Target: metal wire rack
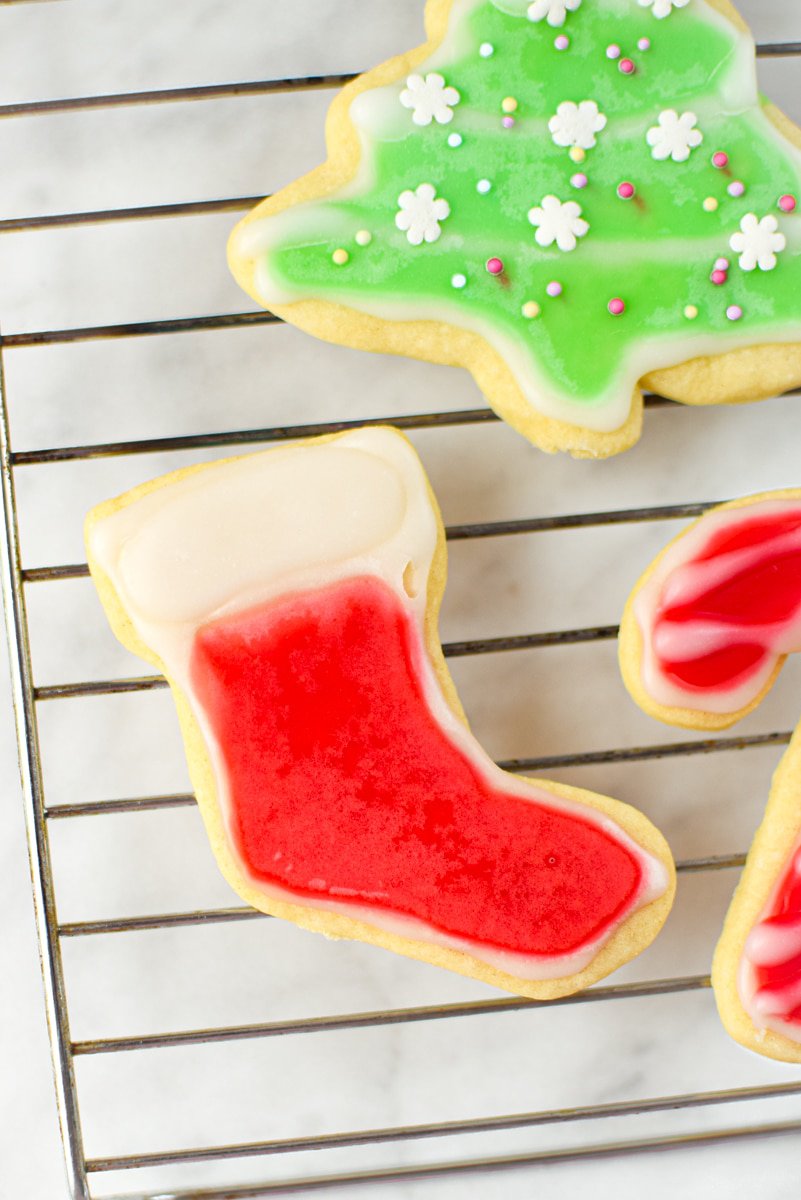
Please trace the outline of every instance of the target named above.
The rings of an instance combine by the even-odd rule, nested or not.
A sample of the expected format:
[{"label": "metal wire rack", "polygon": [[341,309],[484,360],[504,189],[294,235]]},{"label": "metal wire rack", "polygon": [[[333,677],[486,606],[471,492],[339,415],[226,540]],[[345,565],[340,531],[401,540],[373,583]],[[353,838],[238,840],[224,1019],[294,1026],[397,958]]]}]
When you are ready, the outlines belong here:
[{"label": "metal wire rack", "polygon": [[[268,444],[379,421],[336,421],[23,450],[12,447],[3,363],[7,356],[33,347],[107,339],[140,338],[277,323],[270,312],[243,313],[1,334],[0,338],[0,448],[5,526],[3,578],[31,864],[58,1104],[71,1192],[79,1200],[91,1200],[92,1182],[104,1173],[291,1154],[407,1143],[441,1137],[468,1139],[472,1135],[714,1107],[801,1095],[801,1080],[589,1104],[576,1107],[345,1131],[327,1134],[86,1158],[74,1062],[81,1057],[224,1043],[490,1016],[536,1007],[531,1001],[513,997],[184,1030],[144,1035],[73,1040],[62,952],[64,939],[261,920],[264,915],[243,906],[61,923],[49,841],[51,825],[71,818],[187,807],[196,803],[190,793],[175,793],[76,803],[48,803],[40,755],[40,706],[68,699],[156,691],[167,684],[155,676],[37,686],[32,665],[32,635],[26,608],[27,589],[87,576],[86,564],[27,567],[22,554],[16,493],[19,472],[100,458]],[[321,1174],[279,1180],[170,1192],[183,1200],[309,1193],[335,1187],[420,1180],[719,1143],[799,1131],[801,1121],[764,1120],[750,1125],[610,1141],[503,1156],[472,1155],[468,1147],[459,1159]],[[336,88],[353,76],[327,74],[0,105],[0,118],[21,118],[77,110]],[[515,758],[499,764],[510,771],[533,771],[713,754],[788,743],[790,730],[678,741],[559,755]],[[708,501],[456,525],[446,531],[451,542],[694,517],[710,505]],[[245,210],[260,198],[251,196],[0,219],[0,233]],[[550,646],[611,641],[618,635],[616,626],[601,625],[560,631],[451,642],[444,649],[451,659]],[[707,974],[607,985],[540,1007],[553,1009],[703,991],[711,986]],[[405,430],[453,429],[497,420],[486,408],[381,418]],[[681,876],[741,868],[745,854],[719,854],[679,862]],[[761,57],[801,56],[801,41],[760,45]],[[648,396],[647,410],[669,406],[664,398]]]}]

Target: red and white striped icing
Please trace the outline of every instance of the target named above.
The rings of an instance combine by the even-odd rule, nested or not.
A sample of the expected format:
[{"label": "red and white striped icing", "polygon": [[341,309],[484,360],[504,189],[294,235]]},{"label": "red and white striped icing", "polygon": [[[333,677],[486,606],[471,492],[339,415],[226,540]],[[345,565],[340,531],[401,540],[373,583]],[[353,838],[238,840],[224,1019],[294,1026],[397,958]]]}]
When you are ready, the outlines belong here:
[{"label": "red and white striped icing", "polygon": [[665,553],[635,599],[634,609],[643,640],[641,680],[649,696],[663,707],[692,709],[711,714],[735,713],[750,704],[764,688],[780,658],[801,648],[801,499],[797,500],[765,500],[749,505],[712,511]]}]

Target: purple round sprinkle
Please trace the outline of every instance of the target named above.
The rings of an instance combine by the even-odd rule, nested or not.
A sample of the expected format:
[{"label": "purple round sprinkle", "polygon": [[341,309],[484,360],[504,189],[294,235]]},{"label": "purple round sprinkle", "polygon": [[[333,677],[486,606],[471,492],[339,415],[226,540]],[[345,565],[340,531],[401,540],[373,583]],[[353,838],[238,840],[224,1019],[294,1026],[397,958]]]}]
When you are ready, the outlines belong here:
[{"label": "purple round sprinkle", "polygon": [[739,321],[743,316],[743,309],[738,305],[732,305],[727,308],[726,314],[729,321]]},{"label": "purple round sprinkle", "polygon": [[509,129],[513,128],[515,125],[515,119],[511,116],[504,116],[502,119],[502,124],[504,128]]},{"label": "purple round sprinkle", "polygon": [[741,198],[745,193],[746,189],[744,183],[741,181],[733,181],[730,185],[729,183],[727,190],[729,195],[735,198]]},{"label": "purple round sprinkle", "polygon": [[644,37],[638,40],[638,49],[643,52],[647,52],[651,47],[651,43],[650,38]]},{"label": "purple round sprinkle", "polygon": [[549,297],[553,298],[557,298],[561,296],[563,292],[563,287],[561,283],[557,281],[551,281],[546,287],[546,292]]},{"label": "purple round sprinkle", "polygon": [[570,43],[570,39],[565,35],[563,34],[556,37],[554,44],[556,49],[560,51],[568,50]]}]

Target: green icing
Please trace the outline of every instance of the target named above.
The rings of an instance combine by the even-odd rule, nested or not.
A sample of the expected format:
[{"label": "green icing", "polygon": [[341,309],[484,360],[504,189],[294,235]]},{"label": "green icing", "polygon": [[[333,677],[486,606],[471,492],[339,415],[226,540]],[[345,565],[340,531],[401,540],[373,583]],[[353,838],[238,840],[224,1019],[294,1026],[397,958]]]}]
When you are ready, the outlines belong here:
[{"label": "green icing", "polygon": [[[331,300],[380,315],[435,317],[476,330],[515,348],[513,368],[522,390],[548,413],[579,423],[594,411],[593,428],[614,428],[625,420],[632,387],[643,370],[726,348],[725,343],[801,339],[801,209],[787,217],[776,209],[780,194],[801,192],[801,156],[777,133],[756,104],[751,44],[697,0],[660,21],[632,0],[586,0],[560,30],[502,11],[490,0],[455,0],[447,40],[417,72],[437,71],[461,94],[451,124],[418,127],[400,103],[401,81],[381,96],[392,111],[384,136],[365,138],[365,163],[354,187],[266,220],[268,276],[290,297]],[[743,272],[728,242],[745,214],[776,215],[788,242],[775,271]],[[590,230],[573,252],[539,248],[527,213],[549,194],[579,203]],[[395,225],[399,193],[429,182],[451,206],[437,242],[414,247]],[[562,101],[595,100],[608,122],[580,165],[553,141],[547,124]],[[695,112],[704,140],[685,163],[654,160],[645,135],[667,108]],[[636,74],[626,78],[604,52],[612,41],[636,62]],[[502,128],[501,100],[510,94],[519,102],[514,129]],[[709,276],[719,255],[731,260],[728,283],[716,288]],[[616,186],[627,179],[637,187],[636,200],[619,200]],[[505,275],[492,277],[483,265],[491,256],[503,259]],[[728,173],[714,168],[710,156],[719,149],[730,155]],[[529,299],[541,304],[541,316],[529,321],[520,311]],[[613,318],[606,307],[613,296],[625,300],[626,314]],[[737,200],[726,193],[733,178],[746,183],[746,194]],[[551,279],[563,284],[563,297],[549,300],[544,289]],[[351,255],[346,266],[334,266],[331,254],[341,246]],[[587,174],[590,186],[577,191],[569,180],[577,171]],[[725,314],[730,305],[741,305],[745,318],[734,325]],[[360,228],[374,235],[366,248],[354,242]],[[553,42],[560,33],[570,37],[570,49],[558,51]],[[475,184],[484,177],[493,183],[488,195],[479,195]],[[467,275],[467,285],[457,292],[450,281],[457,274]],[[644,341],[653,352],[646,363],[636,357]],[[494,46],[492,57],[482,58],[478,47],[486,41]],[[705,197],[719,200],[717,212],[703,210]],[[688,304],[700,310],[695,322],[683,315]],[[463,145],[451,148],[447,136],[461,133]],[[651,38],[650,51],[636,47],[642,37]]]}]

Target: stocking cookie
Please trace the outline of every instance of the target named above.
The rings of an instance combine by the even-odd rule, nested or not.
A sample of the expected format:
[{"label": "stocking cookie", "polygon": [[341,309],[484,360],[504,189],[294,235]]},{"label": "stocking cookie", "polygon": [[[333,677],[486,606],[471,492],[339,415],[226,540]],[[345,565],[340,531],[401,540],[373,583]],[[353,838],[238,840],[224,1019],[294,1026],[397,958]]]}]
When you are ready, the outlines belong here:
[{"label": "stocking cookie", "polygon": [[[620,645],[622,671],[629,691],[647,712],[670,723],[702,729],[724,729],[756,707],[772,686],[787,655],[801,649],[801,488],[765,494],[713,509],[676,540],[655,561],[636,587],[623,618]],[[724,1026],[737,1041],[763,1054],[786,1061],[801,1062],[801,726],[774,776],[766,815],[754,841],[715,955],[712,979]]]},{"label": "stocking cookie", "polygon": [[255,299],[288,321],[329,341],[467,367],[498,413],[539,447],[587,456],[613,455],[636,442],[642,426],[642,387],[693,405],[760,399],[801,382],[801,132],[758,94],[753,38],[727,0],[427,0],[428,43],[349,83],[329,110],[327,163],[261,204],[233,231],[229,258],[238,281]]},{"label": "stocking cookie", "polygon": [[639,812],[610,799],[555,783],[522,779],[500,771],[471,737],[444,662],[437,633],[437,616],[447,568],[442,523],[420,464],[409,443],[394,430],[374,428],[181,471],[94,509],[87,522],[87,542],[92,576],[119,640],[164,672],[174,693],[196,794],[219,865],[236,892],[257,908],[334,937],[359,938],[531,997],[550,998],[583,988],[634,956],[654,938],[670,909],[675,885],[672,861],[664,839]]}]

